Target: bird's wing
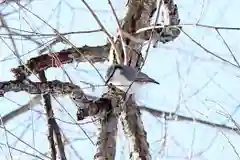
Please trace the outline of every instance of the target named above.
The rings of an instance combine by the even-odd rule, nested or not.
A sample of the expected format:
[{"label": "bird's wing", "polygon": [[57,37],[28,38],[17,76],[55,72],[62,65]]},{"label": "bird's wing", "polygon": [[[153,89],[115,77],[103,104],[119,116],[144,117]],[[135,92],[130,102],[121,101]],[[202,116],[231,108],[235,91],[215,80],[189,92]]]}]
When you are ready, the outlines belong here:
[{"label": "bird's wing", "polygon": [[125,78],[130,81],[134,81],[136,77],[137,71],[134,67],[125,65],[122,67],[121,74],[124,75]]}]

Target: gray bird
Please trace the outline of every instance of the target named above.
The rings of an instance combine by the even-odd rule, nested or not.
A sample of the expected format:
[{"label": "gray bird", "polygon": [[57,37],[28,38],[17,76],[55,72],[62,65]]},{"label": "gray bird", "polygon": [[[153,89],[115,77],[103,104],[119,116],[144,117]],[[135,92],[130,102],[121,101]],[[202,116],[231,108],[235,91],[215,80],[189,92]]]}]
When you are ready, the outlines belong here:
[{"label": "gray bird", "polygon": [[[119,89],[125,92],[127,91],[129,94],[133,94],[134,93],[140,88],[144,85],[150,83],[161,84],[155,80],[151,78],[146,74],[142,72],[139,72],[134,68],[130,66],[117,64],[112,64],[114,65],[109,66],[107,70],[105,78],[106,78],[106,82],[105,85],[111,84],[115,86]],[[130,85],[131,85],[130,89],[128,89]],[[133,85],[132,83],[133,81]]]}]

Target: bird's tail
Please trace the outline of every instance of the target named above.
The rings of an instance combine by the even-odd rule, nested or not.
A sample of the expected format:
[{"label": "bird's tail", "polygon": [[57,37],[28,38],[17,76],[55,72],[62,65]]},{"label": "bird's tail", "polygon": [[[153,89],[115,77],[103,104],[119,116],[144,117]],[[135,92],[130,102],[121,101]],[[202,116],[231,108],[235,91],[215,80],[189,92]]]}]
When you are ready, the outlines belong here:
[{"label": "bird's tail", "polygon": [[154,83],[159,85],[161,84],[157,81],[149,77],[137,77],[135,80],[135,82],[150,83]]},{"label": "bird's tail", "polygon": [[159,82],[150,77],[146,74],[142,72],[139,72],[139,73],[136,78],[135,81],[138,82],[142,82],[145,83],[143,82],[147,83],[145,82],[150,83],[161,84]]},{"label": "bird's tail", "polygon": [[159,85],[161,84],[157,81],[151,78],[147,78],[146,81],[147,82],[154,83]]}]

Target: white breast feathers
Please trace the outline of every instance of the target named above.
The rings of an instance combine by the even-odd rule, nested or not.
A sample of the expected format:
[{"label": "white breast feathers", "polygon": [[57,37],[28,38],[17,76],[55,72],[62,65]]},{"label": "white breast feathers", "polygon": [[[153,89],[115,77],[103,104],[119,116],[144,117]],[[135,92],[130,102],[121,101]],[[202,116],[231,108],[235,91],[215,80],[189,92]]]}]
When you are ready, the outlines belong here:
[{"label": "white breast feathers", "polygon": [[[121,73],[120,75],[120,70],[116,69],[114,74],[109,81],[108,84],[111,83],[119,89],[125,92],[127,91],[128,94],[132,94],[137,92],[136,91],[141,87],[141,85],[135,82],[132,84],[132,81],[128,81]],[[130,89],[128,89],[130,85],[131,84],[133,85],[131,85]]]}]

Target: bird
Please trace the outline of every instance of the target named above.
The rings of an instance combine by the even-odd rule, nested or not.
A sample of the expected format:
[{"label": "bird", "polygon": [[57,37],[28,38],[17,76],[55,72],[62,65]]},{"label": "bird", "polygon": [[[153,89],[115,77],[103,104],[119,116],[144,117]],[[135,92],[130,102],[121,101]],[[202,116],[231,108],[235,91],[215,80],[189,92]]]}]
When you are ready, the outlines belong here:
[{"label": "bird", "polygon": [[123,91],[123,92],[127,92],[129,94],[134,94],[143,86],[147,84],[156,84],[160,85],[160,83],[152,78],[150,77],[146,74],[140,71],[139,73],[138,70],[131,66],[120,64],[111,64],[107,69],[105,77],[106,80],[105,85],[107,85],[111,84],[115,86],[117,88]]}]

